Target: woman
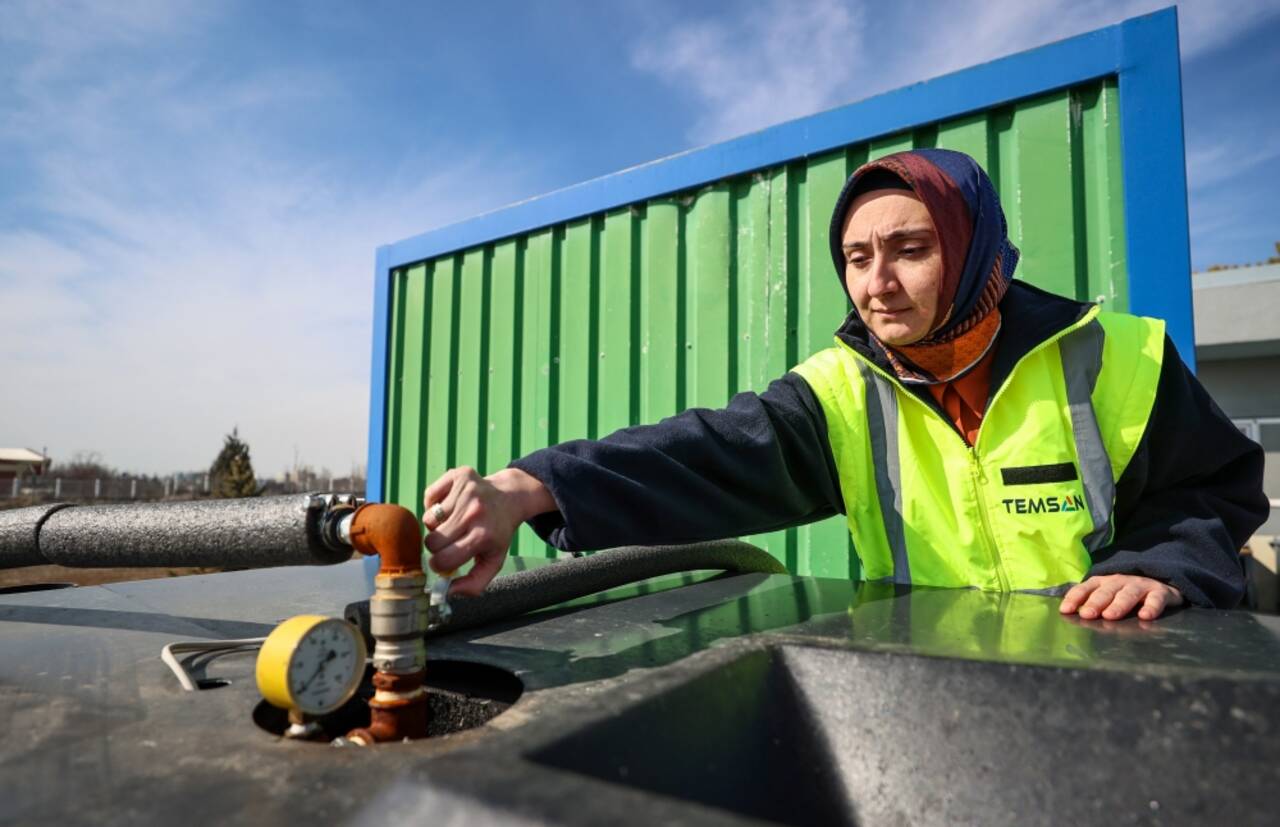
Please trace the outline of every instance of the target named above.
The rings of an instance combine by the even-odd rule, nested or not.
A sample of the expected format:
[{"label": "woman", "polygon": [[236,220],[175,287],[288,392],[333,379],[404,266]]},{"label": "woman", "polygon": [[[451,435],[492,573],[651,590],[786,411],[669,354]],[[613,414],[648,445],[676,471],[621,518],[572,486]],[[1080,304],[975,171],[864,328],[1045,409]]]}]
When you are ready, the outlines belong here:
[{"label": "woman", "polygon": [[867,163],[851,176],[835,205],[830,232],[832,260],[854,306],[829,349],[811,357],[760,394],[740,393],[722,410],[692,409],[653,426],[627,428],[599,441],[573,441],[533,453],[485,479],[469,468],[450,470],[424,492],[431,567],[447,572],[474,558],[473,570],[454,584],[455,593],[476,594],[493,578],[520,522],[527,520],[545,540],[565,550],[697,541],[769,531],[845,512],[866,579],[917,585],[1065,592],[1061,612],[1118,620],[1134,610],[1149,621],[1176,604],[1234,607],[1245,590],[1237,549],[1266,516],[1260,448],[1239,434],[1185,367],[1159,321],[1110,313],[1011,280],[1018,260],[992,183],[971,157],[946,150],[914,150]]}]

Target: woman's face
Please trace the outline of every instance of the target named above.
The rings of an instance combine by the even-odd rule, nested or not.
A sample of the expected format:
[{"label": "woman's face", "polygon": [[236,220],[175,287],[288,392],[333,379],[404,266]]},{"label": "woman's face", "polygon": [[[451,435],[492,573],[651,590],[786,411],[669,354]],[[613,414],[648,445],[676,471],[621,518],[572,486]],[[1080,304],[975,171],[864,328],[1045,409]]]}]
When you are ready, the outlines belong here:
[{"label": "woman's face", "polygon": [[871,332],[884,343],[896,346],[914,343],[927,335],[932,328],[937,314],[943,267],[941,251],[934,225],[925,206],[913,193],[903,190],[872,190],[855,199],[845,219],[842,236],[845,259],[845,281],[858,313]]}]

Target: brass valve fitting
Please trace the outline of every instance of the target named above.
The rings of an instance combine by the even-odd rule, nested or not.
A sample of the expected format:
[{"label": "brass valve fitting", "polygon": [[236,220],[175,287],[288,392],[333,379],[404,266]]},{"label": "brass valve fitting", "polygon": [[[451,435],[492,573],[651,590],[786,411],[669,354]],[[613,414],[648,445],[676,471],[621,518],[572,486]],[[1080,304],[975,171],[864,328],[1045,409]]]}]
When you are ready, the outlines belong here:
[{"label": "brass valve fitting", "polygon": [[375,590],[370,602],[370,632],[375,641],[373,655],[375,696],[370,702],[372,722],[368,728],[353,730],[347,737],[352,742],[367,746],[374,743],[426,737],[426,692],[424,686],[426,655],[423,637],[428,625],[428,598],[425,591],[426,575],[422,567],[422,543],[421,524],[413,513],[398,505],[366,504],[357,509],[347,530],[353,547],[363,554],[378,554],[381,564],[375,578]]}]

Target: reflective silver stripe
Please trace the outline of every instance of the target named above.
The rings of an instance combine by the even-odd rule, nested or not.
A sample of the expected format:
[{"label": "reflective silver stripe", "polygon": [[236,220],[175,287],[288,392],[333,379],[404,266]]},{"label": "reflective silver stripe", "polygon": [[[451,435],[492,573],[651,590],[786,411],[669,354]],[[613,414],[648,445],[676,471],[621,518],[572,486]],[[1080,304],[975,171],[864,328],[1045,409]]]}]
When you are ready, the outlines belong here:
[{"label": "reflective silver stripe", "polygon": [[1074,437],[1086,502],[1092,519],[1093,531],[1082,540],[1091,553],[1101,548],[1108,538],[1115,494],[1115,482],[1110,462],[1091,400],[1101,369],[1105,332],[1100,323],[1095,320],[1059,340],[1059,346]]},{"label": "reflective silver stripe", "polygon": [[911,580],[902,513],[902,503],[898,435],[898,413],[896,393],[893,384],[860,362],[859,368],[863,375],[866,392],[866,407],[877,492],[883,523],[892,554],[894,566],[892,582],[900,584],[910,584]]}]

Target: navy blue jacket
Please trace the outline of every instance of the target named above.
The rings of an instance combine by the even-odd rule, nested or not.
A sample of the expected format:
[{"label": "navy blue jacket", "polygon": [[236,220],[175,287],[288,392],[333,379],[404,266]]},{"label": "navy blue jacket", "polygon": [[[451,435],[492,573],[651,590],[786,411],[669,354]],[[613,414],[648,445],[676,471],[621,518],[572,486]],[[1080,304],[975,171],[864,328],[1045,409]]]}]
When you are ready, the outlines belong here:
[{"label": "navy blue jacket", "polygon": [[[575,440],[538,451],[511,463],[545,483],[560,509],[529,521],[540,537],[562,550],[682,543],[754,534],[807,523],[845,511],[822,409],[805,380],[790,372],[760,393],[738,393],[724,409],[691,409],[653,425],[625,428],[599,441]],[[1246,589],[1239,549],[1266,517],[1269,505],[1262,492],[1263,451],[1238,431],[1183,363],[1167,337],[1155,404],[1143,438],[1117,485],[1114,541],[1095,555],[1090,574],[1137,573],[1175,585],[1192,605],[1234,607]],[[1001,303],[1003,322],[993,361],[990,392],[993,396],[1022,356],[1038,343],[1077,320],[1089,307],[1015,280]],[[857,313],[851,312],[836,335],[892,374],[884,354],[871,343]],[[925,387],[910,388],[949,422]]]}]

